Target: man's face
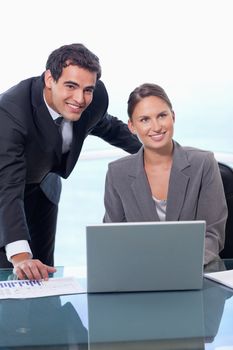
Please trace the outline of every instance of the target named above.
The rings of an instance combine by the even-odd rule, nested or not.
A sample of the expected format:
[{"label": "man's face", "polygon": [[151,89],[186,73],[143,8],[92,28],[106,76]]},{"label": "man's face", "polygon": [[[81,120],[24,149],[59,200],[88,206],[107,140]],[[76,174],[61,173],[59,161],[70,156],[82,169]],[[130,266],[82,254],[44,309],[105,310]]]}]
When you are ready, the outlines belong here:
[{"label": "man's face", "polygon": [[52,76],[50,70],[45,71],[45,97],[46,101],[51,108],[60,114],[66,119],[72,121],[76,121],[80,119],[82,113],[89,105],[92,101],[93,97],[93,92],[96,84],[97,78],[97,73],[89,71],[78,66],[74,65],[70,65],[63,69],[62,74],[58,80],[59,81],[55,81]]}]

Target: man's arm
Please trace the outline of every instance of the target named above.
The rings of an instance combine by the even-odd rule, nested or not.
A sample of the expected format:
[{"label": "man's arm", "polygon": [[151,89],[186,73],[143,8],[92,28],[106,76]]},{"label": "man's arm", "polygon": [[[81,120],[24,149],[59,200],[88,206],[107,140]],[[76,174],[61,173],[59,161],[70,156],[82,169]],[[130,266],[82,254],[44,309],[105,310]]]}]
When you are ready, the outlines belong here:
[{"label": "man's arm", "polygon": [[91,133],[92,135],[97,136],[101,138],[113,146],[119,147],[129,153],[135,153],[139,150],[142,145],[137,136],[132,134],[126,124],[117,118],[107,113],[106,113],[100,121],[95,126]]},{"label": "man's arm", "polygon": [[24,193],[26,174],[26,163],[24,151],[25,133],[21,125],[14,121],[13,117],[0,109],[1,124],[0,133],[0,225],[1,229],[0,236],[0,247],[4,247],[9,243],[20,240],[29,240],[29,236],[24,209]]},{"label": "man's arm", "polygon": [[12,261],[11,258],[13,256],[22,252],[28,253],[31,259],[32,257],[32,253],[30,247],[28,243],[28,241],[24,240],[21,240],[17,241],[10,243],[5,246],[5,248],[7,259],[10,263]]},{"label": "man's arm", "polygon": [[[20,123],[12,116],[4,110],[0,109],[1,124],[0,133],[0,247],[5,247],[10,243],[22,240],[28,241],[30,238],[24,208],[24,194],[26,174],[26,168],[25,151],[24,153],[26,131]],[[48,272],[54,272],[54,268],[44,265],[38,260],[32,260],[29,253],[23,250],[11,257],[11,261],[19,278],[26,278],[35,279],[48,278]]]},{"label": "man's arm", "polygon": [[7,258],[14,266],[14,272],[19,279],[29,278],[30,279],[43,279],[47,280],[50,272],[52,273],[56,271],[56,269],[41,263],[39,260],[32,260],[32,253],[29,245],[27,241],[21,240],[22,241],[17,241],[9,244],[5,247]]}]

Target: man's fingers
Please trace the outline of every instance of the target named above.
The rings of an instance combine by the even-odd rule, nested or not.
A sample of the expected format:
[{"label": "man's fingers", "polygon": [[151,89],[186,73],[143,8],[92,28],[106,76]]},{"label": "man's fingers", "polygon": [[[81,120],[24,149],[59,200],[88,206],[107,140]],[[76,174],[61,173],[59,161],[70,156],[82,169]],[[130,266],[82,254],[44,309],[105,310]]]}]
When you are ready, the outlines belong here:
[{"label": "man's fingers", "polygon": [[56,268],[51,266],[45,265],[47,268],[48,272],[52,273],[57,271],[57,269]]},{"label": "man's fingers", "polygon": [[48,279],[48,273],[46,267],[47,266],[43,264],[39,261],[33,260],[27,265],[29,265],[27,270],[28,274],[26,272],[28,279],[34,279],[38,280],[43,279]]},{"label": "man's fingers", "polygon": [[17,277],[18,279],[22,279],[21,280],[26,278],[26,277],[23,271],[18,267],[14,267],[13,272]]},{"label": "man's fingers", "polygon": [[43,279],[47,280],[49,276],[48,274],[56,271],[57,270],[53,267],[48,266],[42,263],[38,260],[29,259],[31,260],[26,260],[17,264],[14,268],[14,272],[17,276],[20,279],[24,279],[26,278],[31,280],[34,279],[38,280]]}]

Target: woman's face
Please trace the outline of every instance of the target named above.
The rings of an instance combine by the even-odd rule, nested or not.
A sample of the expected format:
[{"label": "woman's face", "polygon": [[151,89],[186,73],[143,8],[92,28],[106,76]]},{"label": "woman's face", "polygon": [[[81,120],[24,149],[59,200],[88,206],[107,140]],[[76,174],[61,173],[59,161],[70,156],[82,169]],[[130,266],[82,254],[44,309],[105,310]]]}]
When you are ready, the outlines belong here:
[{"label": "woman's face", "polygon": [[172,145],[172,140],[174,128],[174,123],[175,117],[174,113],[170,108],[165,101],[158,97],[154,96],[150,96],[142,99],[136,106],[133,112],[131,120],[129,120],[128,125],[132,133],[136,134],[144,146],[145,150],[147,148],[160,150],[168,148],[169,150]]}]

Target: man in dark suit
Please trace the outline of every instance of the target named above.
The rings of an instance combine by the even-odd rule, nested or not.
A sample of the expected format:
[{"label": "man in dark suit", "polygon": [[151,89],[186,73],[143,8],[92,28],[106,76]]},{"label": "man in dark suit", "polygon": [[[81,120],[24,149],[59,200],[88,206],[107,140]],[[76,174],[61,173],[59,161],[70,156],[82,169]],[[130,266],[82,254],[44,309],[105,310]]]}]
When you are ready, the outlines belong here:
[{"label": "man in dark suit", "polygon": [[56,271],[53,267],[53,258],[58,205],[61,188],[60,176],[67,178],[72,171],[79,157],[84,140],[89,134],[98,136],[112,145],[119,147],[131,153],[135,153],[141,145],[137,138],[130,133],[126,124],[107,113],[108,103],[108,95],[104,84],[100,81],[101,71],[98,57],[81,44],[72,44],[63,46],[52,52],[47,60],[46,69],[42,76],[30,78],[21,82],[4,93],[0,97],[0,116],[1,120],[0,137],[0,267],[9,267],[13,266],[18,278],[48,278],[48,273]]}]

